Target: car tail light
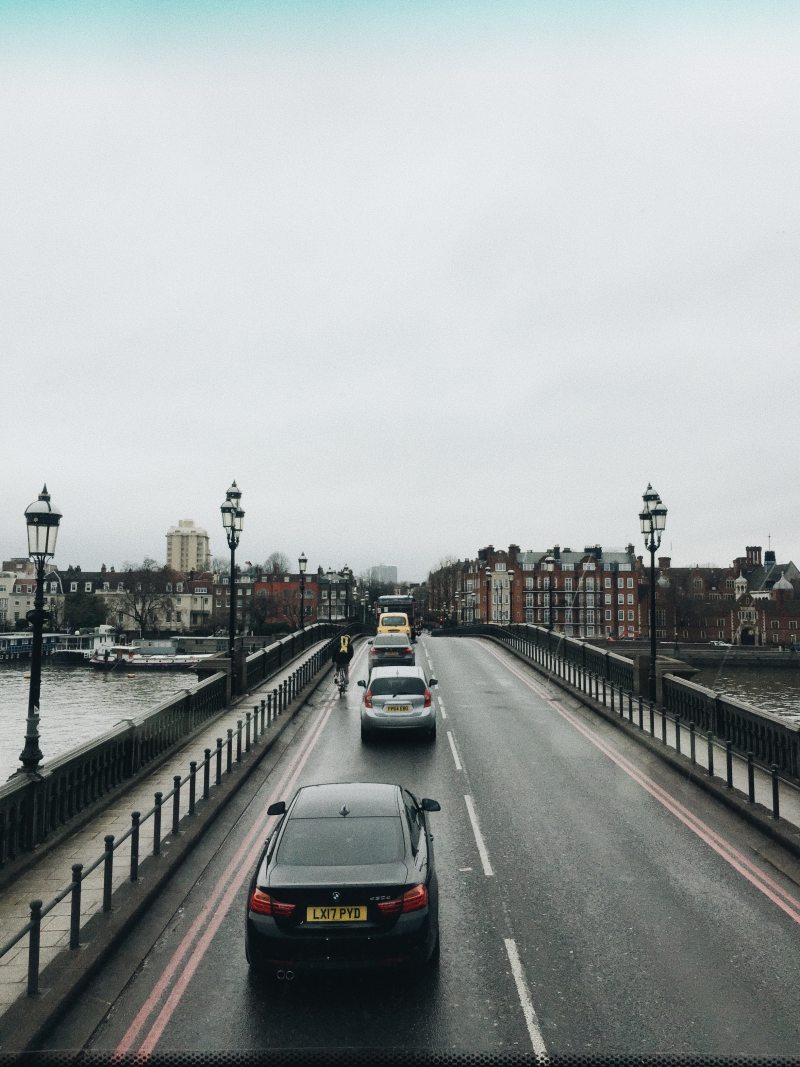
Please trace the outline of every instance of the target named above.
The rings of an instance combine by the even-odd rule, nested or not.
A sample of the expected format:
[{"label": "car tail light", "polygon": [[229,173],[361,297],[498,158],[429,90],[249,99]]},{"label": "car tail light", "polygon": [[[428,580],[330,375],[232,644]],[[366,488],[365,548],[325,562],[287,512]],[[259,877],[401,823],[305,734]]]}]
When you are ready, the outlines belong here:
[{"label": "car tail light", "polygon": [[364,699],[364,703],[365,707],[369,708],[373,708],[372,695],[371,689],[367,689],[365,693]]},{"label": "car tail light", "polygon": [[427,907],[429,899],[427,887],[422,883],[406,891],[401,898],[397,898],[390,901],[380,902],[376,905],[383,914],[394,914],[411,912]]},{"label": "car tail light", "polygon": [[252,911],[261,914],[289,917],[295,912],[296,904],[277,902],[268,894],[259,888],[255,888],[251,893],[249,906]]},{"label": "car tail light", "polygon": [[431,707],[432,703],[432,696],[430,690],[426,687],[424,698],[424,707],[427,708]]},{"label": "car tail light", "polygon": [[413,653],[413,649],[409,646],[404,650],[404,654],[408,655],[412,655]]}]

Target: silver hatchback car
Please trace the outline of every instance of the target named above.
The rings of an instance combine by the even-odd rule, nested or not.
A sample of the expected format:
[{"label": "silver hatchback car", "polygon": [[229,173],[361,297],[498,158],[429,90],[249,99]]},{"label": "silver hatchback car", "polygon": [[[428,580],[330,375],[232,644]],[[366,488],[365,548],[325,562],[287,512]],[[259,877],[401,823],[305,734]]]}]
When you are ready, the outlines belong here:
[{"label": "silver hatchback car", "polygon": [[424,733],[428,739],[434,740],[436,736],[436,712],[430,688],[437,684],[437,679],[432,677],[426,681],[423,671],[419,666],[399,666],[395,667],[376,667],[372,671],[368,682],[361,680],[357,684],[365,689],[361,707],[361,742],[368,742],[375,733],[385,730],[413,730]]}]

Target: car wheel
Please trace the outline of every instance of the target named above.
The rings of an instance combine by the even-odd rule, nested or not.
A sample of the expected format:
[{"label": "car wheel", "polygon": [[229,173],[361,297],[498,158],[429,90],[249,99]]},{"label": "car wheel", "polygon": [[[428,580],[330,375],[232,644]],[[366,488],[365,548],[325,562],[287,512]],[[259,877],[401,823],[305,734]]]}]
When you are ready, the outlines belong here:
[{"label": "car wheel", "polygon": [[362,723],[361,728],[361,739],[362,743],[367,744],[371,741],[372,737],[371,731],[369,731]]},{"label": "car wheel", "polygon": [[428,730],[427,735],[427,739],[431,742],[435,742],[436,738],[437,731],[435,723],[434,726]]}]

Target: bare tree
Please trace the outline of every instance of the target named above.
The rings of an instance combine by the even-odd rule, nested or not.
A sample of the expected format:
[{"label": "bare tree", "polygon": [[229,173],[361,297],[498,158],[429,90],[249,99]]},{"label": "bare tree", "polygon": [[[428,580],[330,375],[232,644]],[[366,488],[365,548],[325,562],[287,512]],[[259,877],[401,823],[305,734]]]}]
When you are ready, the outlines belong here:
[{"label": "bare tree", "polygon": [[146,558],[140,566],[126,571],[124,577],[124,591],[120,594],[118,602],[120,613],[133,621],[135,627],[143,632],[157,629],[160,618],[165,612],[173,610],[174,604],[172,596],[167,590],[167,585],[175,580],[175,573],[167,567],[160,567],[154,560]]},{"label": "bare tree", "polygon": [[280,551],[273,551],[267,558],[263,566],[264,573],[268,575],[274,574],[283,575],[290,573],[290,562],[288,556],[284,553]]}]

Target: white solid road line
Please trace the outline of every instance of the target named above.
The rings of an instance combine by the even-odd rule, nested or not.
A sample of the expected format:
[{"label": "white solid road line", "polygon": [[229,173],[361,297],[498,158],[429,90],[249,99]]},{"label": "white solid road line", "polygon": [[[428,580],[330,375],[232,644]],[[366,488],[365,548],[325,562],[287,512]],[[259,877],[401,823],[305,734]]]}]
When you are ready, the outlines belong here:
[{"label": "white solid road line", "polygon": [[465,800],[469,818],[472,826],[485,876],[490,877],[494,875],[480,830],[473,802],[471,796],[465,794]]},{"label": "white solid road line", "polygon": [[454,760],[456,769],[460,771],[463,769],[460,761],[453,736],[451,731],[447,731],[447,736]]},{"label": "white solid road line", "polygon": [[447,720],[447,715],[444,704],[439,697],[439,708],[443,719]]},{"label": "white solid road line", "polygon": [[545,1060],[547,1056],[547,1051],[527,985],[515,941],[507,938],[504,941],[509,960],[534,1053],[540,1059]]}]

